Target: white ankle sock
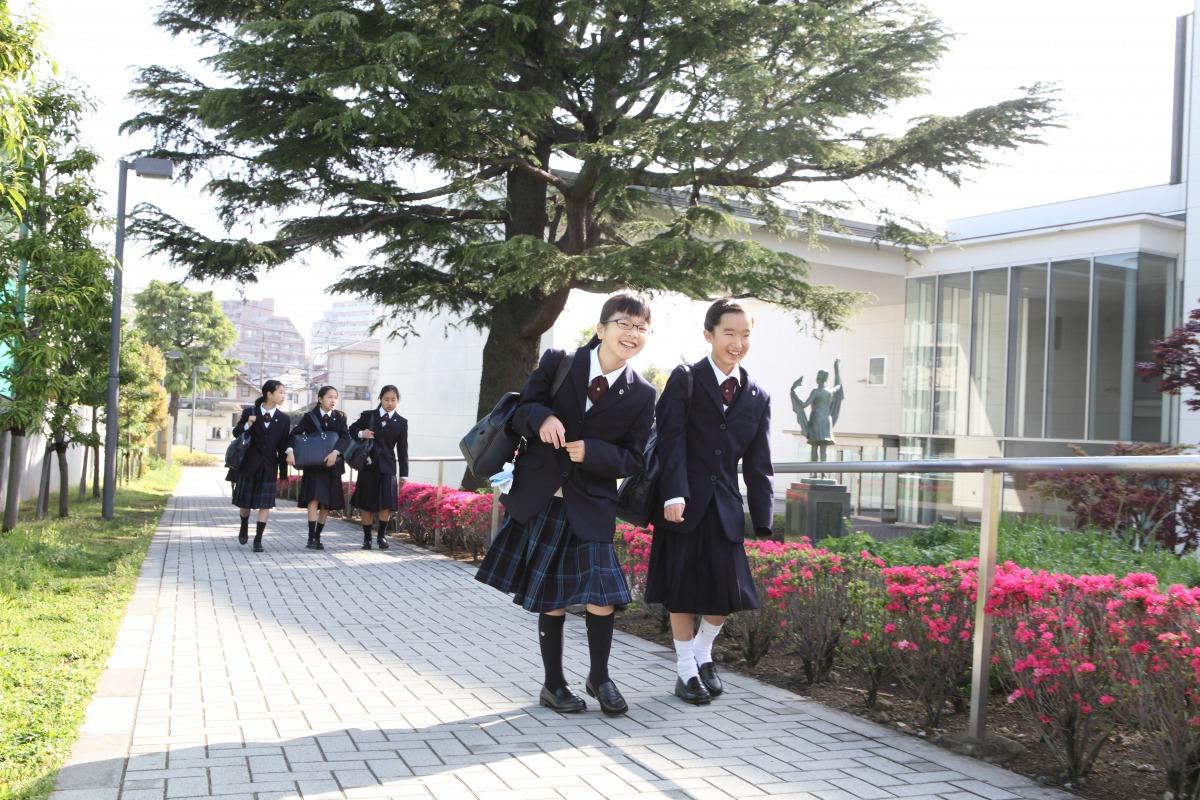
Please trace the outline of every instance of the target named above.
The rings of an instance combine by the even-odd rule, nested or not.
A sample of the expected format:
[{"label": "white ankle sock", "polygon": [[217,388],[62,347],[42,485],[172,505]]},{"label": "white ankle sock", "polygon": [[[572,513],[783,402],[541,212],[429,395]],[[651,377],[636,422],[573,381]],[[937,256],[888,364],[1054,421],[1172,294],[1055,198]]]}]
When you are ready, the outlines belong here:
[{"label": "white ankle sock", "polygon": [[695,660],[698,665],[712,662],[712,647],[716,637],[722,628],[722,624],[715,625],[702,618],[697,634],[693,640]]},{"label": "white ankle sock", "polygon": [[683,641],[674,639],[674,644],[677,657],[677,676],[686,683],[691,677],[698,677],[698,669],[694,654],[694,640]]}]

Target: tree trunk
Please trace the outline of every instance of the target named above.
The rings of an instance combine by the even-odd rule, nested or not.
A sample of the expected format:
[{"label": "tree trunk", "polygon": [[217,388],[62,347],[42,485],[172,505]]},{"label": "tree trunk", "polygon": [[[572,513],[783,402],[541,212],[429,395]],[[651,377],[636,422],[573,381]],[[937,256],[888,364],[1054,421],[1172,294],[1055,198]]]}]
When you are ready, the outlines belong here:
[{"label": "tree trunk", "polygon": [[55,447],[58,460],[59,482],[58,509],[58,518],[64,518],[68,516],[69,493],[70,489],[69,468],[67,453],[67,444],[60,440]]},{"label": "tree trunk", "polygon": [[[93,472],[92,491],[93,497],[98,499],[101,497],[100,474],[100,447],[98,443],[92,446],[93,456]],[[92,441],[98,442],[98,422],[99,416],[97,409],[93,409],[92,420]]]},{"label": "tree trunk", "polygon": [[48,510],[49,489],[53,454],[53,445],[48,443],[44,451],[38,487],[38,493],[35,506],[35,520],[44,520]]},{"label": "tree trunk", "polygon": [[83,453],[78,494],[78,499],[81,503],[86,497],[87,483],[88,464],[91,448],[86,445],[83,449]]},{"label": "tree trunk", "polygon": [[6,493],[9,459],[9,449],[11,445],[11,435],[9,431],[4,431],[0,436],[0,504],[2,504]]},{"label": "tree trunk", "polygon": [[11,433],[11,442],[3,527],[4,532],[11,531],[17,524],[19,516],[20,492],[24,469],[26,440],[25,432],[20,429],[13,429]]}]

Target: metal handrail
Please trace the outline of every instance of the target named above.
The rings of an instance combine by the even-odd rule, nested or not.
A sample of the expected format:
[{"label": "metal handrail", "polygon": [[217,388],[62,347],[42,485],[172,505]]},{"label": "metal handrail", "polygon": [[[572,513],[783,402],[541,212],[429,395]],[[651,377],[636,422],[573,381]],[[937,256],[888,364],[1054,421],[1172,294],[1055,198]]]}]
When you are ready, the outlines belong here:
[{"label": "metal handrail", "polygon": [[772,464],[775,473],[815,473],[828,474],[851,473],[983,473],[983,486],[976,604],[973,643],[972,678],[968,735],[981,741],[985,736],[985,716],[991,655],[992,621],[986,610],[986,602],[994,586],[998,545],[998,535],[1003,475],[1007,473],[1060,472],[1149,474],[1154,475],[1200,473],[1200,455],[1181,454],[1145,456],[1101,456],[890,461],[786,462]]}]

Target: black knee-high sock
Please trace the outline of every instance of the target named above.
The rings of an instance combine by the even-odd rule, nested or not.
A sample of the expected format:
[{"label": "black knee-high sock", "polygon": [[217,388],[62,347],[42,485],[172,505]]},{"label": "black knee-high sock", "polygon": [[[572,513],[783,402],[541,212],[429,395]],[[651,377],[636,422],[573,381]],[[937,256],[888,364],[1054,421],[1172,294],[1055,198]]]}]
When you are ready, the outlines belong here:
[{"label": "black knee-high sock", "polygon": [[315,523],[314,534],[315,536],[319,537],[322,532],[324,527],[324,523],[317,522]]},{"label": "black knee-high sock", "polygon": [[315,537],[316,533],[317,522],[314,520],[308,520],[308,534],[310,539]]},{"label": "black knee-high sock", "polygon": [[255,542],[261,542],[267,523],[264,521],[258,521],[256,524],[256,529]]},{"label": "black knee-high sock", "polygon": [[370,524],[363,524],[362,527],[363,533],[365,538],[369,539],[371,536],[374,527]]},{"label": "black knee-high sock", "polygon": [[248,515],[246,516],[240,516],[240,533],[247,533],[248,529],[248,525],[249,519]]},{"label": "black knee-high sock", "polygon": [[593,614],[589,610],[586,614],[586,627],[589,646],[590,662],[589,680],[594,687],[609,679],[608,666],[614,628],[614,614],[602,615]]},{"label": "black knee-high sock", "polygon": [[540,614],[538,620],[538,629],[540,650],[544,668],[544,685],[552,691],[565,686],[566,682],[562,667],[563,645],[563,633],[565,621],[565,615],[555,616]]},{"label": "black knee-high sock", "polygon": [[385,537],[390,520],[379,520],[378,525],[378,537],[382,539]]}]

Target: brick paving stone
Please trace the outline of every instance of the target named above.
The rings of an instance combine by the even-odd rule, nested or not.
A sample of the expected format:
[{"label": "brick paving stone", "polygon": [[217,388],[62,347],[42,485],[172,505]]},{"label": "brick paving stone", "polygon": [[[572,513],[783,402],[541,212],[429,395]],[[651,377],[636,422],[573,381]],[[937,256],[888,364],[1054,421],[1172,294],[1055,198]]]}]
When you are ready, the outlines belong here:
[{"label": "brick paving stone", "polygon": [[[603,718],[591,698],[587,714],[562,716],[536,705],[541,673],[533,617],[473,578],[472,567],[396,542],[389,551],[360,551],[360,529],[334,519],[325,532],[326,551],[306,551],[304,512],[284,499],[271,515],[262,555],[236,543],[237,519],[219,469],[188,468],[151,544],[110,665],[87,713],[89,731],[125,769],[100,770],[101,752],[81,746],[68,774],[96,776],[86,789],[59,785],[53,800],[176,800],[195,797],[258,800],[373,800],[386,797],[508,800],[615,798],[719,798],[768,796],[815,800],[933,797],[979,800],[1061,800],[1067,796],[1001,769],[964,758],[736,673],[724,674],[729,693],[708,707],[685,706],[672,696],[674,654],[667,648],[618,633],[610,670],[632,707],[627,717]],[[581,690],[588,663],[583,621],[571,616],[566,629],[564,666],[571,684]]]}]

